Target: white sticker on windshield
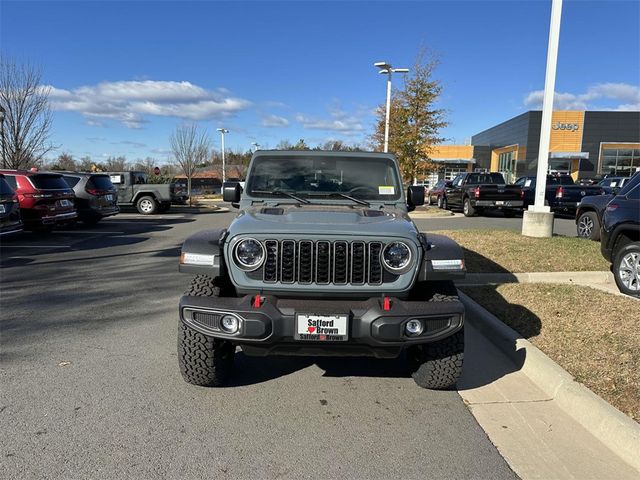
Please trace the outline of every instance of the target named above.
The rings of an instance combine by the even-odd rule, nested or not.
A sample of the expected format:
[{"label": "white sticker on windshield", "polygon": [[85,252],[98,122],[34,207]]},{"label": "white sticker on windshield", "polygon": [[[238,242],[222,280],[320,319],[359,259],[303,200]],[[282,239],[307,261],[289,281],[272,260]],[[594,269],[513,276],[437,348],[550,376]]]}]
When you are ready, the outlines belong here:
[{"label": "white sticker on windshield", "polygon": [[379,195],[393,195],[395,194],[395,190],[394,186],[380,186],[378,187]]}]

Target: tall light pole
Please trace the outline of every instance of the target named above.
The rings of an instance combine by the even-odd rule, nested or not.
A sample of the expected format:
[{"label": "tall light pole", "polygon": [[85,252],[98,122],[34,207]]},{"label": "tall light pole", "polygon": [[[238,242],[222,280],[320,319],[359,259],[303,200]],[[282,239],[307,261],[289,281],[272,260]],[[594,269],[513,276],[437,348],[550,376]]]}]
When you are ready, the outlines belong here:
[{"label": "tall light pole", "polygon": [[4,126],[5,114],[6,112],[4,108],[0,105],[0,139],[1,145],[0,144],[2,158],[1,159],[2,167],[6,169],[5,151],[5,147]]},{"label": "tall light pole", "polygon": [[223,185],[226,180],[226,175],[225,152],[225,134],[230,132],[228,130],[224,128],[217,128],[217,129],[221,134],[221,142],[222,164],[222,179]]},{"label": "tall light pole", "polygon": [[391,86],[392,82],[392,73],[398,72],[399,73],[407,73],[409,70],[405,68],[393,68],[388,62],[377,62],[373,65],[380,69],[379,74],[387,74],[387,88],[386,101],[385,126],[384,153],[388,152],[389,127],[390,117]]},{"label": "tall light pole", "polygon": [[562,0],[552,0],[551,15],[548,45],[542,116],[539,148],[536,181],[535,202],[523,215],[522,234],[527,236],[540,237],[551,237],[553,232],[553,214],[548,206],[544,206],[548,168],[549,151],[556,73],[562,6]]}]

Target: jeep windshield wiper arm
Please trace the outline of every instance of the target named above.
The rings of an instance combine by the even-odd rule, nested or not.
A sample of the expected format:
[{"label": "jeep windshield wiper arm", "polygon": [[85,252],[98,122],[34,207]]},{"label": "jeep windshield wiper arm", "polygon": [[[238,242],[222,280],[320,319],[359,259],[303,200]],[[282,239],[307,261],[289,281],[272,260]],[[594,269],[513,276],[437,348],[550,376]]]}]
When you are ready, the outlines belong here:
[{"label": "jeep windshield wiper arm", "polygon": [[277,189],[273,190],[252,190],[251,193],[254,194],[274,194],[284,196],[286,196],[304,204],[308,204],[312,203],[308,200],[295,195],[289,192],[282,190]]},{"label": "jeep windshield wiper arm", "polygon": [[311,194],[314,195],[328,197],[341,197],[352,201],[358,204],[364,205],[368,207],[370,207],[370,203],[364,200],[356,198],[344,193],[340,192],[327,192],[329,193],[325,193]]}]

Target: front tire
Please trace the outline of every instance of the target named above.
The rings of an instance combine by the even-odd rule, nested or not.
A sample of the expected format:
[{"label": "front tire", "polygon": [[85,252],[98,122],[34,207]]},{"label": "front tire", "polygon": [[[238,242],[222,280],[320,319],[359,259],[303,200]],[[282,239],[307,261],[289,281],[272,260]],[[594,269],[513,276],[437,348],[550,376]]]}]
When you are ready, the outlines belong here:
[{"label": "front tire", "polygon": [[156,213],[158,209],[158,205],[156,201],[153,197],[149,196],[141,196],[136,203],[136,207],[139,213],[143,215],[151,215]]},{"label": "front tire", "polygon": [[[178,362],[183,379],[187,382],[198,386],[217,387],[223,386],[231,375],[235,353],[235,346],[227,341],[213,338],[199,332],[179,321],[178,332]],[[206,275],[197,275],[184,295],[193,296],[219,297],[223,289],[221,282]]]},{"label": "front tire", "polygon": [[615,254],[613,264],[613,272],[616,284],[621,292],[628,295],[640,298],[640,242],[633,242],[625,245]]},{"label": "front tire", "polygon": [[600,240],[600,223],[596,213],[591,211],[583,212],[578,219],[577,226],[577,233],[578,237],[592,240],[596,241]]},{"label": "front tire", "polygon": [[475,212],[475,208],[471,205],[470,200],[469,198],[465,198],[463,206],[463,212],[466,217],[470,217],[474,216]]},{"label": "front tire", "polygon": [[[411,347],[408,351],[408,359],[411,371],[411,375],[417,385],[423,388],[438,390],[448,389],[454,386],[462,373],[464,357],[464,327],[462,329],[450,336],[440,341]],[[452,282],[442,282],[434,288],[424,288],[430,295],[429,302],[449,302],[458,301],[457,289]]]}]

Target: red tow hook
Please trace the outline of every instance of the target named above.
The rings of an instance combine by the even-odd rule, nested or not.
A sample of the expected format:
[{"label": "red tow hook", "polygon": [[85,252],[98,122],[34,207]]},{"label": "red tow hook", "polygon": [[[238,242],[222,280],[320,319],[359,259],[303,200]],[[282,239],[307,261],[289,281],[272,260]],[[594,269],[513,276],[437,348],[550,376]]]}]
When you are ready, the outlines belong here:
[{"label": "red tow hook", "polygon": [[263,302],[263,300],[261,296],[260,295],[256,295],[254,298],[253,303],[253,307],[257,309],[260,308]]},{"label": "red tow hook", "polygon": [[383,310],[385,311],[389,311],[391,308],[391,302],[389,297],[388,296],[384,296],[383,303]]}]

